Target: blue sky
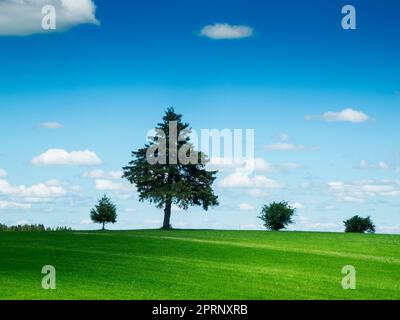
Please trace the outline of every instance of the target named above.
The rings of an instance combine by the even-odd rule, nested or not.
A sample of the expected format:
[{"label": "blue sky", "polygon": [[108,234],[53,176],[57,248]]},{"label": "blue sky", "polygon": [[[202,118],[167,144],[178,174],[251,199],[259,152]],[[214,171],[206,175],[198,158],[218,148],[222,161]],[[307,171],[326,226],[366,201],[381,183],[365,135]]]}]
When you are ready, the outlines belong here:
[{"label": "blue sky", "polygon": [[[216,191],[220,198],[220,206],[207,212],[192,207],[188,212],[176,211],[173,215],[173,224],[178,227],[195,228],[259,229],[258,213],[263,204],[273,201],[287,200],[297,207],[295,223],[290,229],[306,230],[341,231],[343,219],[355,214],[370,215],[377,224],[379,232],[400,233],[400,147],[397,140],[400,96],[400,4],[396,1],[276,1],[101,1],[79,0],[81,7],[74,11],[76,19],[67,19],[58,0],[49,0],[59,12],[61,30],[54,32],[40,30],[35,7],[27,1],[20,4],[22,13],[6,23],[0,23],[0,142],[0,223],[42,223],[49,226],[66,225],[79,229],[97,228],[87,222],[90,208],[105,191],[118,204],[120,219],[112,228],[159,228],[162,212],[146,204],[138,203],[134,188],[117,178],[118,172],[130,159],[130,151],[144,145],[147,132],[157,123],[168,106],[174,106],[195,129],[255,129],[255,154],[265,166],[246,178],[264,177],[277,183],[279,187],[241,185],[235,182],[235,169],[222,169],[218,176]],[[229,27],[244,27],[252,33],[239,35],[234,39],[213,39],[200,33],[206,25],[216,29],[217,22]],[[356,7],[357,30],[343,30],[341,9],[346,3]],[[45,158],[51,149],[64,150],[68,157],[85,157],[78,163]],[[14,0],[0,0],[5,15],[8,6],[16,5]]]}]

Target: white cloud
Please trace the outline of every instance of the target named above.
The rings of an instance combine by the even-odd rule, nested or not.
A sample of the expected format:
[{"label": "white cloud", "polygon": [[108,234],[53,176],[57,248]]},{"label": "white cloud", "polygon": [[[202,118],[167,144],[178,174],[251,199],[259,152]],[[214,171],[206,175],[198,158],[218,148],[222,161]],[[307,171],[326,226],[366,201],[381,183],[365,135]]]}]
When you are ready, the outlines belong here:
[{"label": "white cloud", "polygon": [[381,161],[377,163],[371,163],[365,160],[361,160],[363,161],[360,161],[359,168],[363,169],[376,170],[384,170],[384,171],[393,169],[386,163],[387,162]]},{"label": "white cloud", "polygon": [[359,123],[367,121],[369,118],[365,113],[348,108],[338,112],[327,112],[323,114],[323,119],[330,122],[340,121],[344,122]]},{"label": "white cloud", "polygon": [[0,3],[0,36],[17,35],[17,36],[28,35],[38,33],[49,32],[42,28],[42,19],[47,15],[42,13],[42,8],[47,5],[52,5],[56,11],[56,31],[65,31],[75,26],[82,24],[100,24],[95,16],[96,6],[92,0],[2,0]]},{"label": "white cloud", "polygon": [[287,162],[279,165],[278,168],[282,171],[289,171],[298,169],[302,168],[302,165],[299,164],[294,162]]},{"label": "white cloud", "polygon": [[264,191],[260,189],[254,188],[255,189],[250,189],[246,191],[247,194],[252,197],[257,198],[265,198],[267,195],[268,194]]},{"label": "white cloud", "polygon": [[273,166],[262,158],[255,158],[253,159],[247,159],[244,165],[244,170],[245,172],[262,171],[271,171]]},{"label": "white cloud", "polygon": [[85,165],[100,165],[103,161],[93,152],[88,150],[80,151],[73,151],[69,152],[65,150],[61,149],[49,149],[44,153],[37,156],[32,159],[32,163],[39,166],[60,165],[74,166]]},{"label": "white cloud", "polygon": [[0,180],[2,178],[6,178],[7,176],[7,172],[4,170],[0,168]]},{"label": "white cloud", "polygon": [[40,184],[39,184],[24,188],[23,185],[19,187],[21,194],[26,197],[48,198],[53,197],[58,197],[63,196],[66,194],[66,190],[62,187],[47,183],[42,183]]},{"label": "white cloud", "polygon": [[80,222],[81,225],[88,225],[93,224],[92,220],[88,218],[89,219],[85,219],[81,221]]},{"label": "white cloud", "polygon": [[10,201],[0,201],[0,209],[29,209],[31,208],[31,204],[22,203]]},{"label": "white cloud", "polygon": [[132,198],[134,194],[135,190],[135,188],[127,182],[120,183],[115,181],[116,180],[104,179],[95,179],[95,189],[101,191],[113,191],[118,198],[126,200]]},{"label": "white cloud", "polygon": [[0,179],[0,194],[20,197],[34,199],[38,199],[60,197],[66,195],[66,191],[57,180],[51,180],[47,182],[34,185],[28,187],[24,185],[14,186],[10,185],[8,181],[4,179]]},{"label": "white cloud", "polygon": [[289,135],[285,133],[283,133],[279,135],[279,141],[275,143],[268,145],[267,146],[267,150],[274,151],[300,151],[305,149],[305,147],[301,145],[297,145],[289,142]]},{"label": "white cloud", "polygon": [[239,205],[239,209],[242,211],[250,211],[255,209],[254,206],[251,205],[247,203],[242,203],[240,204]]},{"label": "white cloud", "polygon": [[262,158],[239,158],[241,159],[227,158],[215,157],[210,159],[208,166],[208,170],[216,170],[224,172],[236,170],[237,171],[251,172],[258,171],[268,171],[272,170],[272,165],[266,161]]},{"label": "white cloud", "polygon": [[179,212],[183,211],[183,209],[174,204],[173,204],[171,208],[171,211],[174,212]]},{"label": "white cloud", "polygon": [[364,180],[362,181],[357,181],[346,183],[342,181],[333,181],[328,183],[328,187],[336,196],[337,200],[343,202],[347,202],[362,203],[371,198],[384,197],[400,197],[400,182],[393,180]]},{"label": "white cloud", "polygon": [[309,121],[318,118],[322,119],[328,122],[341,122],[360,123],[364,122],[370,119],[369,116],[362,112],[350,108],[346,108],[338,112],[331,112],[333,111],[326,112],[321,116],[305,116],[305,120]]},{"label": "white cloud", "polygon": [[216,40],[227,39],[238,39],[250,37],[253,35],[253,28],[243,25],[231,25],[227,23],[214,23],[216,24],[204,26],[201,31],[200,35]]},{"label": "white cloud", "polygon": [[307,217],[301,215],[296,218],[296,221],[295,225],[289,227],[288,229],[291,230],[295,230],[316,231],[342,231],[343,227],[342,225],[336,222],[327,221],[321,222],[309,221],[311,220]]},{"label": "white cloud", "polygon": [[262,158],[243,158],[239,160],[233,159],[217,158],[213,158],[210,165],[219,170],[221,168],[225,171],[231,172],[229,174],[219,181],[219,186],[223,188],[250,188],[253,194],[258,193],[260,196],[263,192],[257,189],[270,188],[280,188],[281,184],[274,180],[270,179],[263,175],[253,174],[256,172],[266,172],[280,170],[289,169],[289,166],[273,166]]},{"label": "white cloud", "polygon": [[109,171],[107,172],[103,170],[91,170],[93,171],[86,172],[81,176],[88,178],[94,179],[95,189],[101,191],[114,191],[117,196],[122,199],[127,199],[132,197],[134,190],[131,185],[124,180],[121,179],[122,175],[122,171]]},{"label": "white cloud", "polygon": [[113,191],[118,198],[126,200],[133,197],[135,189],[131,184],[127,183],[127,181],[121,179],[122,175],[123,175],[122,171],[109,171],[107,172],[103,170],[91,170],[93,171],[86,172],[81,175],[84,177],[94,179],[95,189],[101,191]]},{"label": "white cloud", "polygon": [[63,128],[63,125],[61,123],[57,122],[44,122],[39,125],[41,128],[48,129],[59,129]]},{"label": "white cloud", "polygon": [[265,172],[288,171],[293,170],[301,168],[301,165],[293,162],[288,162],[280,164],[272,164],[268,162],[262,158],[243,158],[239,159],[225,158],[221,158],[215,157],[210,159],[208,166],[208,170],[217,170],[221,172],[233,172],[231,171],[241,172],[249,174],[255,172]]},{"label": "white cloud", "polygon": [[400,233],[400,225],[385,225],[387,226],[381,225],[383,226],[377,226],[377,231],[381,233]]},{"label": "white cloud", "polygon": [[71,187],[70,185],[68,189],[71,191],[76,193],[82,191],[82,187],[78,185],[72,185]]},{"label": "white cloud", "polygon": [[121,183],[117,183],[113,181],[105,179],[96,179],[95,182],[95,186],[96,190],[108,191],[112,191],[119,190],[123,188],[123,186]]},{"label": "white cloud", "polygon": [[384,170],[389,170],[390,168],[390,167],[386,162],[380,161],[377,165],[378,168]]},{"label": "white cloud", "polygon": [[212,157],[207,165],[207,170],[212,171],[218,170],[220,172],[226,172],[233,171],[239,167],[243,166],[244,164],[243,159],[239,160],[231,158],[219,157]]},{"label": "white cloud", "polygon": [[295,151],[304,150],[304,146],[292,144],[292,143],[283,142],[279,142],[277,143],[271,144],[267,146],[267,150],[274,151]]},{"label": "white cloud", "polygon": [[117,180],[122,178],[123,172],[121,171],[112,171],[106,172],[102,170],[91,170],[93,171],[85,172],[82,176],[84,177],[94,179],[106,179]]},{"label": "white cloud", "polygon": [[303,223],[301,226],[302,229],[313,231],[337,231],[335,232],[341,231],[342,227],[340,224],[336,223],[323,223],[318,222],[314,223]]},{"label": "white cloud", "polygon": [[305,207],[302,203],[298,202],[293,202],[289,204],[292,208],[297,209],[304,209]]},{"label": "white cloud", "polygon": [[219,186],[223,188],[280,188],[282,184],[274,180],[268,178],[262,175],[251,176],[242,172],[236,172],[229,175],[224,178],[219,182]]}]

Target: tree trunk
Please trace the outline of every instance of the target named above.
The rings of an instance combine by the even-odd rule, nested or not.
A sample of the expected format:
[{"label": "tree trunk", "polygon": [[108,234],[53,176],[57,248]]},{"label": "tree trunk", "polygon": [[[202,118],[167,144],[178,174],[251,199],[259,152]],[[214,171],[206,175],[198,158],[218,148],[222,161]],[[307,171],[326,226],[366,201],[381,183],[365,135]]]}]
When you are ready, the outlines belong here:
[{"label": "tree trunk", "polygon": [[105,228],[105,222],[103,222],[103,226],[102,229],[104,232]]},{"label": "tree trunk", "polygon": [[166,202],[164,212],[164,220],[163,227],[162,229],[166,230],[170,230],[171,228],[170,220],[171,216],[171,212],[172,202],[169,198]]}]

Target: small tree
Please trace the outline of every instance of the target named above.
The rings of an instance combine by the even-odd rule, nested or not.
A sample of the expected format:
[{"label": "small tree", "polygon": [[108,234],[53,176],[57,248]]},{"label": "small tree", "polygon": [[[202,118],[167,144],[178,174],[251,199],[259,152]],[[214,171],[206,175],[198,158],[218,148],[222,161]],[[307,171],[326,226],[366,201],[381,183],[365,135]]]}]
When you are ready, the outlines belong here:
[{"label": "small tree", "polygon": [[268,205],[265,205],[262,209],[260,218],[264,223],[264,225],[267,229],[277,231],[284,229],[292,222],[292,216],[294,215],[295,209],[289,206],[288,202],[283,201],[278,203],[274,202]]},{"label": "small tree", "polygon": [[369,233],[375,233],[375,226],[369,216],[365,218],[359,217],[361,216],[356,215],[349,219],[344,221],[345,228],[345,232],[362,233],[368,232]]},{"label": "small tree", "polygon": [[117,220],[117,213],[116,206],[112,203],[111,199],[104,195],[99,201],[97,205],[91,210],[90,215],[91,219],[94,223],[98,223],[102,224],[102,230],[105,230],[105,224],[110,223],[115,223]]}]

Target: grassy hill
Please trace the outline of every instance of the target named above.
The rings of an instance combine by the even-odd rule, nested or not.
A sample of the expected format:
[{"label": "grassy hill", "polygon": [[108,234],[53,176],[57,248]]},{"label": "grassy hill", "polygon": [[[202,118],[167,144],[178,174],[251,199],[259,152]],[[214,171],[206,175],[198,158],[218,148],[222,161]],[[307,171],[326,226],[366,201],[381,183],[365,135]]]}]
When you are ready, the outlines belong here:
[{"label": "grassy hill", "polygon": [[[400,236],[390,235],[370,235],[323,233],[283,232],[228,231],[151,231],[86,232],[0,233],[0,299],[400,299]],[[41,289],[41,270],[44,265],[55,265],[57,272],[57,290],[47,291]],[[343,290],[341,286],[341,270],[344,265],[353,265],[357,271],[357,290]]]}]

